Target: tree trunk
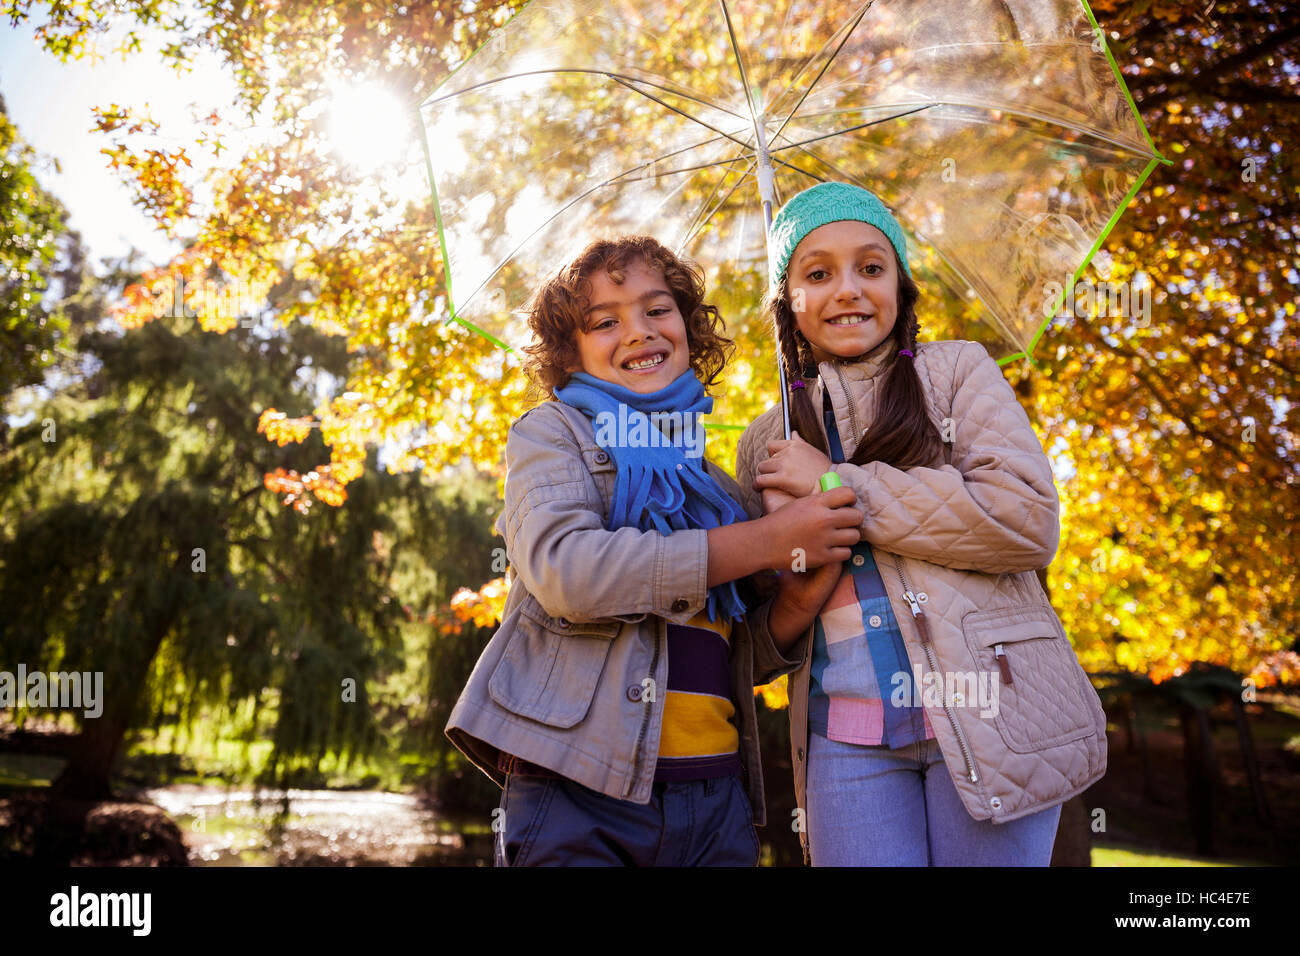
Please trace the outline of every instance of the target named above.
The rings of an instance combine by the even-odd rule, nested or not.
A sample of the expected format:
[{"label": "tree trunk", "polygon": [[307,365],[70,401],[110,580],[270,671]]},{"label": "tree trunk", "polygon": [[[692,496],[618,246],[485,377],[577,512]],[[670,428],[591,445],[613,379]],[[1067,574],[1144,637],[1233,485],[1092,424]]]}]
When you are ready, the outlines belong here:
[{"label": "tree trunk", "polygon": [[52,793],[56,798],[98,801],[111,798],[110,779],[113,767],[121,748],[130,720],[129,707],[134,704],[134,698],[130,705],[107,708],[100,718],[86,721],[81,732],[72,745],[69,762],[52,785]]},{"label": "tree trunk", "polygon": [[1257,815],[1262,825],[1267,828],[1272,828],[1272,820],[1265,796],[1256,753],[1245,706],[1239,695],[1229,694],[1233,706],[1242,754],[1256,808]]},{"label": "tree trunk", "polygon": [[1148,748],[1145,735],[1141,728],[1140,717],[1137,711],[1137,703],[1135,697],[1132,704],[1133,715],[1132,719],[1136,735],[1137,747],[1142,773],[1144,799],[1149,803],[1157,803],[1151,772]]},{"label": "tree trunk", "polygon": [[1214,856],[1214,782],[1215,772],[1208,714],[1205,710],[1184,704],[1180,713],[1184,742],[1187,801],[1198,854],[1206,856]]},{"label": "tree trunk", "polygon": [[1126,695],[1116,700],[1116,719],[1125,733],[1126,747],[1128,753],[1132,754],[1136,752],[1137,747],[1135,725],[1135,716],[1131,695]]},{"label": "tree trunk", "polygon": [[71,746],[69,762],[52,785],[51,792],[56,798],[79,800],[103,800],[112,797],[110,781],[115,761],[120,753],[137,704],[147,680],[149,668],[170,626],[173,615],[168,613],[166,621],[152,629],[152,635],[129,669],[124,667],[115,676],[120,683],[114,692],[108,694],[103,713],[99,718],[83,719],[82,731]]},{"label": "tree trunk", "polygon": [[1091,814],[1085,798],[1088,791],[1063,803],[1050,865],[1054,867],[1087,867],[1091,865]]}]

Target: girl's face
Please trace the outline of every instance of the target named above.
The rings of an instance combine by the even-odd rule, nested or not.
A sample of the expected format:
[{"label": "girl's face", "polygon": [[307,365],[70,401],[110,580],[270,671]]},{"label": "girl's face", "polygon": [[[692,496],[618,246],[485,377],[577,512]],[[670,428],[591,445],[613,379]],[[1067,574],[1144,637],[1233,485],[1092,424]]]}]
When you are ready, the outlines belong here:
[{"label": "girl's face", "polygon": [[648,393],[664,388],[690,368],[690,357],[685,322],[661,270],[650,270],[641,260],[627,263],[622,284],[615,284],[602,268],[586,276],[591,284],[591,306],[585,315],[585,327],[575,332],[581,370],[597,378],[639,393]]},{"label": "girl's face", "polygon": [[870,351],[891,335],[896,321],[899,278],[892,244],[880,229],[864,222],[847,220],[826,224],[812,231],[800,241],[791,258],[787,273],[791,306],[799,330],[808,341],[817,362],[855,357]]}]

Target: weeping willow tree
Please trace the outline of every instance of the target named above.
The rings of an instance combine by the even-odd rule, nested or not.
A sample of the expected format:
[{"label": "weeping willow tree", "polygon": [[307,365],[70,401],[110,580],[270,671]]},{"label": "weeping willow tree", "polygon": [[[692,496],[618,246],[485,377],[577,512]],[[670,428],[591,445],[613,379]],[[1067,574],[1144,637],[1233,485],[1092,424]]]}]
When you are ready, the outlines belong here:
[{"label": "weeping willow tree", "polygon": [[[257,431],[261,409],[308,407],[344,379],[348,358],[343,342],[301,325],[206,332],[180,309],[132,331],[86,329],[66,355],[70,382],[34,407],[35,418],[11,431],[0,469],[0,659],[34,670],[103,672],[103,714],[86,719],[55,790],[67,796],[103,798],[129,729],[175,720],[188,731],[199,718],[252,729],[269,707],[273,750],[263,770],[265,782],[286,784],[331,751],[346,762],[381,743],[390,712],[371,696],[387,676],[404,668],[403,638],[420,608],[444,601],[459,583],[476,586],[491,575],[491,536],[479,504],[467,515],[455,495],[435,495],[418,474],[391,475],[373,466],[349,486],[345,503],[338,508],[291,509],[270,478],[279,469],[308,471],[324,450],[318,436],[282,448]],[[436,541],[466,576],[418,565],[418,553]],[[394,574],[400,564],[412,588],[395,591]],[[272,302],[299,290],[273,289]]]}]

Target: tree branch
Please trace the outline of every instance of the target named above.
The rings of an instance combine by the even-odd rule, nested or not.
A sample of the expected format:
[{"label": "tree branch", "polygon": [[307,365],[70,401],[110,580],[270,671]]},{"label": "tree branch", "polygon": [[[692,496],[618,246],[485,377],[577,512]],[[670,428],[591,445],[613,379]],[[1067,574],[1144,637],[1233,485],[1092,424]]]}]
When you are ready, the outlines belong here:
[{"label": "tree branch", "polygon": [[[1134,79],[1129,86],[1141,111],[1153,110],[1183,93],[1210,86],[1217,86],[1220,78],[1231,76],[1244,67],[1295,40],[1300,39],[1300,21],[1288,28],[1266,36],[1253,46],[1211,64],[1193,73],[1176,74],[1167,72]],[[1164,89],[1147,96],[1139,96],[1137,91],[1149,89],[1164,83]]]},{"label": "tree branch", "polygon": [[[1194,438],[1208,440],[1234,460],[1250,468],[1259,466],[1259,462],[1248,459],[1240,450],[1237,443],[1219,434],[1213,428],[1204,428],[1196,424],[1191,415],[1184,413],[1176,400],[1162,389],[1152,374],[1144,357],[1134,350],[1102,342],[1095,333],[1088,333],[1099,345],[1103,345],[1118,356],[1136,360],[1136,367],[1131,372],[1166,413],[1183,424]],[[1278,459],[1261,443],[1256,445],[1257,451],[1272,467],[1266,478],[1281,478],[1292,471],[1290,463]]]}]

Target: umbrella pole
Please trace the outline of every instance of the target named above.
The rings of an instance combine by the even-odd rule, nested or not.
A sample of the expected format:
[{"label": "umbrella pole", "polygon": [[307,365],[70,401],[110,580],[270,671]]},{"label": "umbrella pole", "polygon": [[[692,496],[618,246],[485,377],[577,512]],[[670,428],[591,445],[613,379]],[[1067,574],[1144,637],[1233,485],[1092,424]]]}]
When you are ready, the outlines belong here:
[{"label": "umbrella pole", "polygon": [[[773,172],[762,123],[756,120],[755,127],[757,137],[758,151],[757,177],[765,224],[765,244],[770,245],[770,233],[773,215],[774,197],[774,183]],[[783,426],[783,436],[788,441],[791,436],[790,414],[788,399],[789,389],[778,344],[777,355],[777,363]],[[777,331],[774,327],[773,332],[775,337]]]}]

